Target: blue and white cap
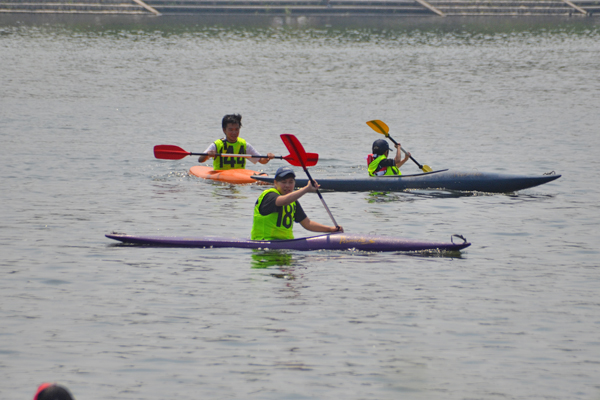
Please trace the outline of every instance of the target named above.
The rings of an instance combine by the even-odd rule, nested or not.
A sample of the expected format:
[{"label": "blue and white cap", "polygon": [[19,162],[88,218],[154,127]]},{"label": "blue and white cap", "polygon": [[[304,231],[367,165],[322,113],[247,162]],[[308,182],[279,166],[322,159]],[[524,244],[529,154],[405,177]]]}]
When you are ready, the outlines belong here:
[{"label": "blue and white cap", "polygon": [[286,166],[281,166],[283,167],[278,168],[275,174],[275,179],[277,180],[281,180],[290,175],[294,177],[296,176],[294,172],[290,167]]}]

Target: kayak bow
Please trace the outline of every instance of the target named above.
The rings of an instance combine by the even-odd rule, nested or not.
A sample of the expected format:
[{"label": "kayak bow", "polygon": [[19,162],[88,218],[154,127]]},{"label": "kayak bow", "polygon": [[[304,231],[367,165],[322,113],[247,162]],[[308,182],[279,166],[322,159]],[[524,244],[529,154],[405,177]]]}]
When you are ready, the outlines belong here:
[{"label": "kayak bow", "polygon": [[194,166],[189,169],[190,174],[198,177],[211,180],[236,184],[256,183],[257,182],[253,177],[258,175],[258,172],[250,170],[244,169],[215,170],[211,167],[207,166]]}]

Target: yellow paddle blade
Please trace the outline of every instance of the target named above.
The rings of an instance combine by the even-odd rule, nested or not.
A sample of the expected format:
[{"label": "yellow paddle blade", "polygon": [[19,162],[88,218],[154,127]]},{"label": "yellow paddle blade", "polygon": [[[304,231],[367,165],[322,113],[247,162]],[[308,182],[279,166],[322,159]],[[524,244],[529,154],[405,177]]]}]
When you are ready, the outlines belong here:
[{"label": "yellow paddle blade", "polygon": [[425,172],[432,172],[433,170],[430,166],[426,165],[423,165],[422,167],[422,171]]},{"label": "yellow paddle blade", "polygon": [[387,137],[389,133],[389,128],[383,121],[379,120],[370,120],[372,121],[368,121],[365,123],[375,131],[384,135]]}]

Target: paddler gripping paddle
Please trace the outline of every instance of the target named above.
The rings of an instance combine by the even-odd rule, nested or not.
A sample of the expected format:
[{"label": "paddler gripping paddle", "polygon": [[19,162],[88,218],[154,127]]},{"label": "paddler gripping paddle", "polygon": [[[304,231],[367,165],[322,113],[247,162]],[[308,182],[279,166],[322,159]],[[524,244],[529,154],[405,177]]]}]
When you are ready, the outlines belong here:
[{"label": "paddler gripping paddle", "polygon": [[[369,126],[375,131],[382,134],[392,141],[395,145],[399,145],[389,134],[389,128],[383,121],[379,120],[372,120],[365,123]],[[410,159],[424,172],[433,172],[432,168],[427,165],[422,165],[415,160],[411,154]],[[405,153],[408,153],[408,150],[402,148]]]},{"label": "paddler gripping paddle", "polygon": [[[340,227],[335,220],[331,212],[325,202],[315,182],[308,171],[307,166],[311,166],[310,162],[310,155],[316,153],[306,153],[302,145],[294,135],[290,134],[281,134],[281,138],[290,153],[290,157],[292,157],[296,160],[300,161],[301,166],[306,174],[312,185],[316,188],[316,192],[335,226],[340,230]],[[297,166],[297,165],[290,162],[291,165]]]},{"label": "paddler gripping paddle", "polygon": [[[194,153],[188,152],[180,147],[173,145],[158,145],[154,147],[154,154],[156,158],[160,159],[177,160],[185,158],[187,156],[207,156],[207,153]],[[276,156],[273,158],[285,160],[294,166],[313,166],[317,164],[318,160],[318,153],[304,153],[306,158],[303,160],[304,164],[293,154],[286,156]],[[268,156],[262,155],[236,154],[222,153],[214,155],[216,156],[250,158],[268,158]]]}]

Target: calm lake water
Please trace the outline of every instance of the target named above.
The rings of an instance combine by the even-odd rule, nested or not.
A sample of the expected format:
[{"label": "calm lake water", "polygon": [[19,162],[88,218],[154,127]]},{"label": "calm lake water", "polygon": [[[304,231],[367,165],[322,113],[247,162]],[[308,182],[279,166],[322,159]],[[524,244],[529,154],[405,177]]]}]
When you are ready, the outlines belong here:
[{"label": "calm lake water", "polygon": [[[600,399],[600,251],[600,183],[598,178],[600,138],[600,28],[589,20],[582,24],[431,27],[399,29],[351,28],[227,28],[192,25],[116,27],[8,24],[0,26],[0,205],[0,398],[12,400],[32,398],[38,383],[55,380],[66,385],[78,399]],[[347,231],[443,241],[458,232],[474,244],[460,254],[387,254],[324,251],[304,252],[129,247],[116,245],[103,235],[115,231],[137,234],[248,236],[260,187],[213,184],[188,175],[195,158],[167,162],[153,158],[153,145],[174,144],[196,153],[221,136],[220,119],[232,111],[243,114],[242,135],[260,151],[288,155],[278,135],[291,132],[321,160],[311,171],[314,178],[366,175],[365,156],[378,136],[364,122],[380,118],[418,161],[431,167],[536,175],[553,171],[563,176],[550,184],[510,194],[457,193],[426,191],[387,194],[325,193],[324,198],[337,220]],[[308,194],[301,201],[311,219],[331,223],[317,196]],[[275,160],[261,168],[270,175],[284,162]],[[418,173],[416,165],[407,162],[403,173]],[[298,225],[295,236],[309,235]]]}]

